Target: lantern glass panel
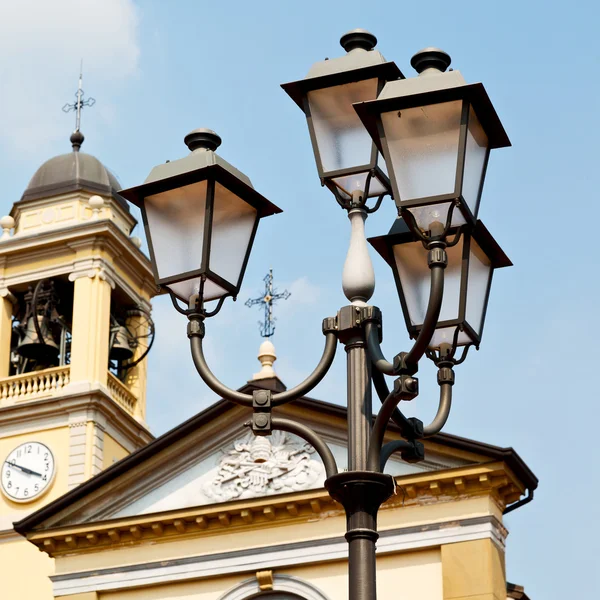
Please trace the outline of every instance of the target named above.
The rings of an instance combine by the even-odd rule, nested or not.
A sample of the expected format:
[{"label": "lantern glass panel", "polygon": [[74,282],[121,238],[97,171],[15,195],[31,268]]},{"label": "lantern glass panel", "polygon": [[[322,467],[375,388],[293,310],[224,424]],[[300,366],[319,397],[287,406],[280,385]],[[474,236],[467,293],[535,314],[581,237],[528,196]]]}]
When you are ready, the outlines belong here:
[{"label": "lantern glass panel", "polygon": [[381,117],[393,170],[399,194],[398,201],[407,201],[413,199],[454,193],[455,188],[460,132],[462,100],[448,102],[382,113]]},{"label": "lantern glass panel", "polygon": [[240,276],[251,239],[255,223],[258,216],[256,209],[219,183],[215,183],[215,191],[209,265],[209,269],[233,285],[237,287]]},{"label": "lantern glass panel", "polygon": [[[453,326],[436,329],[429,344],[429,349],[439,349],[440,344],[444,343],[452,345],[454,342],[454,337],[457,326]],[[474,342],[465,330],[458,333],[457,346],[459,346],[474,343]]]},{"label": "lantern glass panel", "polygon": [[[431,276],[427,261],[427,251],[420,242],[410,242],[397,245],[393,247],[394,256],[410,322],[413,326],[420,327],[424,321],[429,300]],[[444,276],[444,291],[442,305],[439,318],[439,322],[458,319],[459,315],[461,275],[463,243],[464,235],[460,240],[457,245],[447,248],[448,262]]]},{"label": "lantern glass panel", "polygon": [[207,190],[207,181],[202,181],[149,196],[144,199],[144,209],[159,280],[192,271],[196,271],[201,267]]},{"label": "lantern glass panel", "polygon": [[[176,283],[169,284],[165,286],[172,290],[174,294],[187,303],[192,296],[199,294],[201,279],[198,275],[197,277]],[[210,301],[219,298],[228,293],[225,289],[220,286],[209,279],[206,279],[204,284],[203,293],[203,297],[204,301]]]},{"label": "lantern glass panel", "polygon": [[[376,99],[378,80],[374,78],[366,80],[310,91],[307,96],[314,132],[324,177],[329,172],[365,165],[370,165],[373,148],[372,140],[353,107],[353,103]],[[350,190],[359,189],[361,176],[364,187],[365,173],[356,176],[357,181],[352,181],[349,186]]]},{"label": "lantern glass panel", "polygon": [[[452,202],[442,202],[440,203],[423,205],[421,206],[415,206],[408,208],[414,217],[418,227],[424,231],[429,231],[431,223],[438,222],[445,225],[449,208]],[[451,225],[457,227],[465,224],[466,221],[461,211],[457,208],[453,209]]]},{"label": "lantern glass panel", "polygon": [[[366,181],[368,174],[367,170],[360,173],[332,178],[332,182],[337,185],[338,188],[342,197],[346,199],[350,198],[353,191],[357,190],[364,191],[366,186]],[[368,197],[375,197],[387,192],[387,188],[383,184],[377,177],[372,177],[369,186],[369,192]]]},{"label": "lantern glass panel", "polygon": [[472,106],[469,109],[469,113],[466,144],[465,160],[462,189],[462,197],[475,217],[477,216],[477,206],[489,145],[488,138],[475,113]]},{"label": "lantern glass panel", "polygon": [[481,335],[487,295],[492,270],[492,266],[490,260],[477,243],[475,239],[471,238],[469,253],[468,283],[465,320],[473,329],[477,335]]}]

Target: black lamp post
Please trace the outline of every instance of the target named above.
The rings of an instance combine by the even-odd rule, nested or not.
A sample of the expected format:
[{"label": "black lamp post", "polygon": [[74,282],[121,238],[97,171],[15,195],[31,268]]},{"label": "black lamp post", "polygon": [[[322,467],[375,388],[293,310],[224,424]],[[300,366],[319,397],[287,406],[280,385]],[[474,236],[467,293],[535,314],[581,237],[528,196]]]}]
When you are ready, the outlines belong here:
[{"label": "black lamp post", "polygon": [[[204,382],[219,396],[252,409],[252,419],[246,424],[257,435],[269,435],[275,430],[289,431],[310,442],[324,462],[328,492],[346,508],[350,600],[374,600],[376,596],[375,543],[378,537],[376,522],[378,508],[394,492],[395,480],[383,472],[388,458],[397,451],[405,461],[414,462],[424,459],[422,439],[440,432],[450,413],[455,366],[464,360],[469,346],[480,344],[493,270],[511,264],[482,223],[476,219],[490,149],[510,144],[500,122],[481,84],[466,85],[459,72],[442,73],[451,61],[448,55],[437,49],[423,50],[411,59],[420,76],[406,81],[393,63],[387,63],[375,48],[375,37],[361,29],[341,37],[346,56],[316,64],[304,80],[282,86],[306,114],[320,179],[347,212],[351,222],[351,240],[342,278],[343,290],[350,303],[322,322],[326,349],[312,374],[300,384],[283,392],[256,389],[251,395],[227,388],[213,375],[202,352],[206,318],[217,314],[225,298],[238,293],[259,218],[281,211],[253,189],[248,179],[214,152],[221,140],[210,130],[197,130],[185,137],[192,154],[183,159],[155,167],[144,184],[120,193],[142,209],[156,281],[168,291],[177,310],[189,316],[188,336],[195,365]],[[347,352],[348,470],[341,473],[327,444],[308,426],[272,414],[274,408],[305,395],[320,382],[332,365],[338,340]],[[393,269],[409,334],[415,340],[409,352],[400,352],[390,363],[380,349],[382,323],[380,310],[368,303],[376,285],[363,226],[368,213],[378,209],[386,194],[392,192],[400,215],[389,234],[370,241]],[[399,402],[418,396],[418,381],[414,376],[424,354],[437,365],[440,396],[437,414],[428,426],[398,410]],[[384,444],[384,435],[391,419],[399,426],[403,439]],[[373,420],[370,388],[374,387],[383,405]],[[382,150],[392,186],[379,160],[378,149]],[[216,300],[216,308],[209,311],[204,303]],[[391,392],[385,375],[395,377]],[[378,197],[373,207],[366,204],[370,197]],[[454,355],[461,345],[464,349],[460,359]]]}]

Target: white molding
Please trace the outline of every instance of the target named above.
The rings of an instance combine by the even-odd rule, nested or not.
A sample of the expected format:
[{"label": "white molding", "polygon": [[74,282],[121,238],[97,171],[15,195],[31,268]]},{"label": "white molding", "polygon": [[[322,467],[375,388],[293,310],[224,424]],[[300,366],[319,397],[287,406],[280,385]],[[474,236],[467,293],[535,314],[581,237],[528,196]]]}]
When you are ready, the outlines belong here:
[{"label": "white molding", "polygon": [[[85,246],[104,248],[112,257],[112,261],[138,285],[152,297],[157,293],[149,259],[136,247],[128,236],[112,221],[96,220],[77,224],[61,230],[49,230],[34,234],[12,237],[9,243],[1,245],[0,256],[12,266],[22,265],[16,274],[8,277],[4,276],[0,277],[0,290],[42,279],[68,274],[77,269],[78,260],[76,254],[77,247]],[[127,281],[113,269],[111,262],[105,262],[100,253],[89,260],[102,260],[107,276],[114,280],[133,300],[142,304],[146,310],[151,310],[150,303],[140,297]],[[51,268],[30,268],[37,258],[47,259],[51,258],[60,259],[61,263]],[[35,246],[30,245],[35,238]]]},{"label": "white molding", "polygon": [[[269,546],[235,551],[227,553],[198,556],[175,560],[170,560],[83,572],[51,576],[55,597],[87,592],[117,590],[220,576],[271,569],[343,560],[347,558],[347,542],[341,537],[319,540],[313,540],[279,546]],[[378,555],[390,554],[412,550],[421,550],[446,544],[485,539],[490,539],[503,550],[506,530],[494,517],[487,516],[459,521],[455,520],[382,531],[377,546]]]},{"label": "white molding", "polygon": [[82,381],[85,389],[64,388],[65,394],[39,400],[0,408],[0,439],[28,432],[42,431],[68,425],[73,420],[72,415],[78,414],[81,420],[91,420],[98,423],[126,449],[132,451],[150,442],[154,437],[147,428],[112,400],[107,390],[98,384],[94,387]]},{"label": "white molding", "polygon": [[12,528],[8,529],[0,530],[0,544],[20,541],[24,541],[24,538],[18,533],[13,529]]},{"label": "white molding", "polygon": [[[273,574],[273,589],[268,591],[279,592],[285,592],[301,596],[307,600],[330,600],[324,593],[311,583],[297,577],[287,575]],[[260,588],[256,577],[243,581],[222,595],[218,600],[244,600],[262,592]]]}]

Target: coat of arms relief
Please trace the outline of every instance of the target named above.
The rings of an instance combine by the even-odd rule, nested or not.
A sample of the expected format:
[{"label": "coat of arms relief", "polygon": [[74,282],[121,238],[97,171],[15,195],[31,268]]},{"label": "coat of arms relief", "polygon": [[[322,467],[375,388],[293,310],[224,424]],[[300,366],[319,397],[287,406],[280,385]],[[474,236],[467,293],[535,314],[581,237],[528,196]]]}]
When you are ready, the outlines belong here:
[{"label": "coat of arms relief", "polygon": [[313,458],[315,451],[310,445],[284,432],[275,431],[270,437],[255,437],[252,433],[234,442],[232,450],[226,451],[219,461],[217,468],[211,471],[211,477],[203,482],[202,489],[203,494],[215,502],[221,502],[303,490],[320,487],[325,479],[324,467],[320,461]]}]

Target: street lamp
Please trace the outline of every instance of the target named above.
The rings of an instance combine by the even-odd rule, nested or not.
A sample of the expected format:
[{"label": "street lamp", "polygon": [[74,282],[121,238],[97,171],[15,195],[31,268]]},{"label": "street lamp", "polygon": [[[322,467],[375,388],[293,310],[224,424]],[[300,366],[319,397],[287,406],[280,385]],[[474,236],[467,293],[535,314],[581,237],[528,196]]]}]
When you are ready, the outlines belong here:
[{"label": "street lamp", "polygon": [[237,297],[260,218],[282,211],[256,191],[247,177],[214,152],[221,145],[221,138],[210,129],[196,129],[183,139],[191,152],[187,157],[155,166],[142,185],[121,191],[121,195],[141,209],[156,283],[166,288],[177,298],[187,303],[199,301],[201,307],[206,301],[219,300],[218,309],[227,296]]},{"label": "street lamp", "polygon": [[410,62],[419,73],[419,77],[387,83],[378,98],[355,105],[357,113],[385,158],[396,203],[404,216],[408,209],[421,230],[427,231],[433,221],[445,223],[449,217],[451,226],[459,226],[466,222],[474,224],[477,216],[490,150],[509,146],[510,142],[483,85],[479,83],[467,85],[459,71],[445,72],[450,64],[450,56],[439,49],[427,48],[416,54]]},{"label": "street lamp", "polygon": [[[506,134],[481,85],[467,86],[458,72],[442,73],[451,61],[445,52],[428,48],[411,59],[420,77],[404,80],[399,70],[374,50],[375,36],[358,29],[341,37],[346,56],[315,64],[306,79],[282,86],[306,114],[320,181],[330,189],[351,220],[350,242],[341,282],[349,304],[322,322],[326,345],[316,369],[301,383],[280,393],[260,388],[251,394],[229,389],[211,372],[204,355],[205,320],[217,313],[226,297],[238,293],[259,218],[280,211],[252,188],[247,178],[213,152],[221,140],[210,130],[196,130],[185,138],[192,153],[184,159],[155,167],[144,185],[120,193],[142,209],[156,281],[168,291],[176,308],[189,318],[187,333],[195,366],[205,383],[218,395],[252,410],[252,418],[246,424],[257,435],[270,435],[275,429],[290,432],[309,442],[324,462],[327,491],[346,508],[350,600],[376,599],[375,564],[378,507],[395,492],[395,479],[383,472],[388,458],[397,451],[405,461],[416,462],[425,458],[422,439],[440,432],[450,413],[455,366],[463,362],[470,344],[479,347],[493,270],[511,264],[482,223],[476,220],[489,150],[508,145]],[[331,368],[338,341],[345,345],[347,360],[348,470],[340,472],[328,444],[308,426],[277,416],[272,410],[311,391]],[[381,349],[382,316],[378,308],[369,304],[375,284],[364,227],[367,214],[379,208],[386,194],[392,193],[400,214],[388,235],[370,241],[393,269],[409,334],[415,339],[412,348],[388,362]],[[429,424],[404,416],[397,405],[418,395],[417,365],[425,354],[435,363],[440,394],[437,414]],[[384,435],[391,419],[398,425],[403,439],[384,444]],[[375,419],[372,414],[372,386],[383,403]],[[392,186],[378,160],[377,148],[382,150]],[[204,302],[218,299],[216,309],[207,312]],[[396,377],[390,390],[384,376]],[[377,202],[368,208],[367,199],[377,196]],[[465,347],[460,358],[454,356],[459,346]]]},{"label": "street lamp", "polygon": [[378,149],[363,126],[353,107],[354,103],[375,99],[387,81],[404,77],[394,62],[386,62],[380,52],[374,50],[377,40],[375,36],[364,30],[358,29],[347,33],[339,40],[347,54],[339,58],[325,60],[314,64],[304,79],[281,86],[305,113],[318,172],[323,185],[328,187],[342,206],[347,206],[353,195],[360,194],[362,200],[372,197],[378,197],[390,190],[389,179],[381,167]]},{"label": "street lamp", "polygon": [[[454,241],[445,247],[448,261],[445,271],[444,294],[440,312],[434,333],[429,343],[429,350],[439,350],[443,343],[454,347],[475,345],[478,349],[481,338],[493,272],[497,268],[506,267],[512,264],[480,220],[473,228],[463,227],[450,229],[447,234]],[[368,239],[377,251],[392,268],[409,335],[413,338],[417,337],[423,325],[429,296],[429,270],[427,266],[427,250],[422,240],[414,234],[403,219],[398,218],[387,235]]]}]

